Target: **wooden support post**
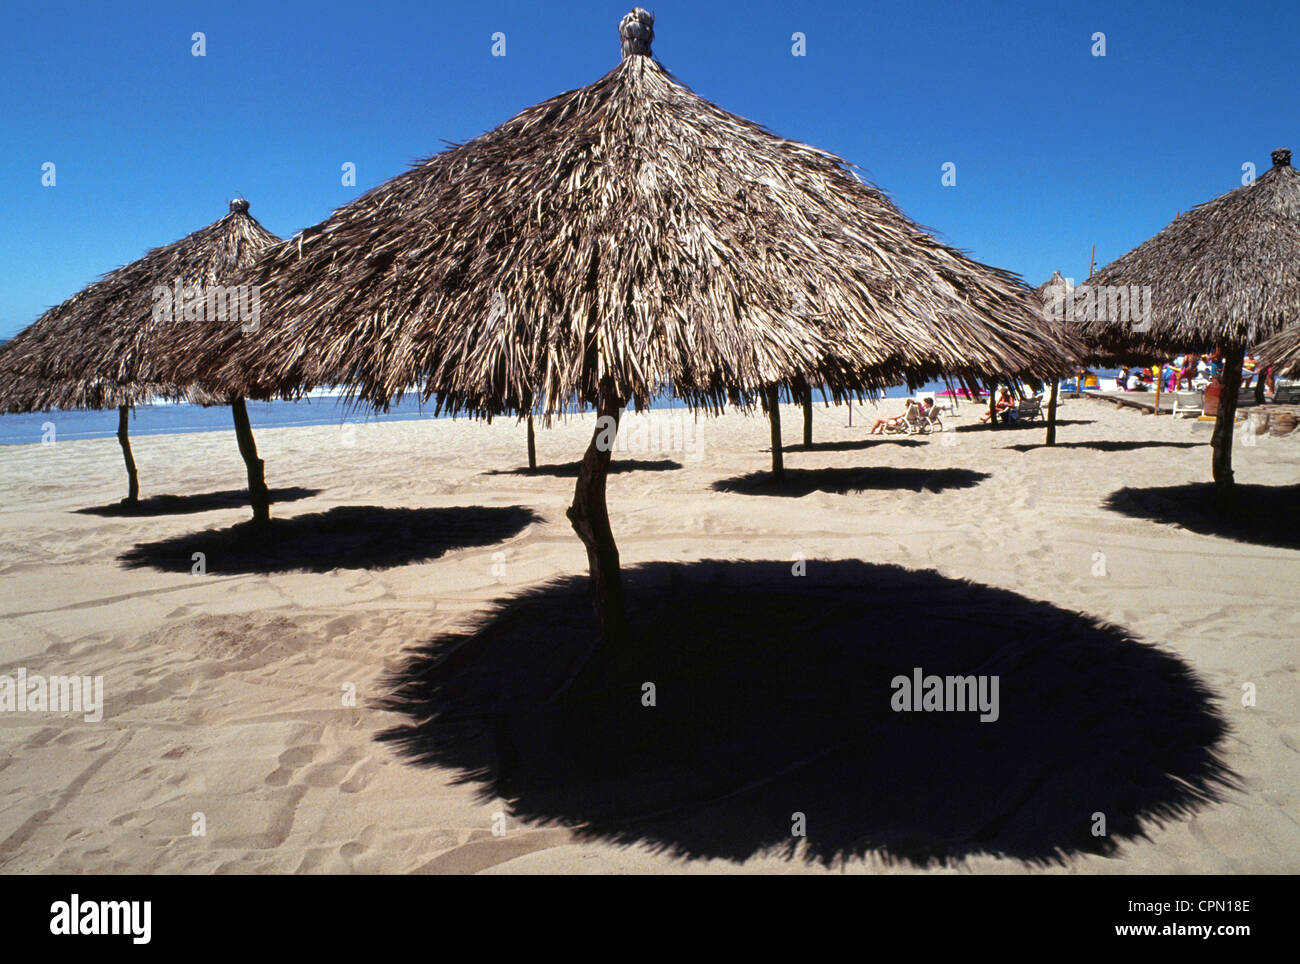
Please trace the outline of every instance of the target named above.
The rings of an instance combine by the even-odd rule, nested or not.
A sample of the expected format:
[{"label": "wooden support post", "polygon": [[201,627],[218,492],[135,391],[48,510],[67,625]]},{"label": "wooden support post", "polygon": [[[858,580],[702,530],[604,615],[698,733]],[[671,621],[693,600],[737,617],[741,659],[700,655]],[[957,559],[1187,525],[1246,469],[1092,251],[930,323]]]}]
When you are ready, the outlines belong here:
[{"label": "wooden support post", "polygon": [[245,400],[241,397],[235,397],[231,402],[235,428],[239,450],[246,464],[248,483],[249,499],[253,514],[254,522],[260,525],[269,525],[269,493],[264,478],[264,462],[259,458],[246,409]]},{"label": "wooden support post", "polygon": [[1240,388],[1242,364],[1244,359],[1244,346],[1231,346],[1224,351],[1224,366],[1216,420],[1211,440],[1213,477],[1222,501],[1230,505],[1234,490],[1234,476],[1232,466],[1232,448],[1237,397]]},{"label": "wooden support post", "polygon": [[1045,444],[1050,447],[1056,445],[1056,417],[1059,380],[1053,377],[1050,391],[1048,407],[1046,437]]},{"label": "wooden support post", "polygon": [[997,410],[997,381],[992,381],[989,385],[990,396],[989,409],[990,416],[989,421],[992,428],[997,429],[999,426],[999,414]]},{"label": "wooden support post", "polygon": [[575,531],[586,547],[589,563],[591,596],[603,639],[608,644],[618,644],[627,640],[628,634],[618,551],[611,530],[606,503],[606,483],[610,459],[623,401],[614,395],[612,383],[604,382],[600,388],[595,430],[582,462],[575,488],[574,502],[566,513]]},{"label": "wooden support post", "polygon": [[535,471],[537,467],[534,425],[533,417],[530,414],[527,419],[527,443],[528,465],[530,471]]},{"label": "wooden support post", "polygon": [[779,405],[779,389],[774,386],[767,389],[767,396],[771,434],[772,470],[774,481],[779,483],[784,481],[782,444],[781,439],[781,429]]},{"label": "wooden support post", "polygon": [[128,477],[128,495],[122,500],[124,504],[134,505],[138,503],[139,489],[137,468],[134,460],[129,438],[128,422],[130,406],[120,404],[117,437],[122,450]]},{"label": "wooden support post", "polygon": [[812,426],[813,414],[812,387],[806,384],[802,390],[803,422],[803,444],[808,447],[813,444]]}]

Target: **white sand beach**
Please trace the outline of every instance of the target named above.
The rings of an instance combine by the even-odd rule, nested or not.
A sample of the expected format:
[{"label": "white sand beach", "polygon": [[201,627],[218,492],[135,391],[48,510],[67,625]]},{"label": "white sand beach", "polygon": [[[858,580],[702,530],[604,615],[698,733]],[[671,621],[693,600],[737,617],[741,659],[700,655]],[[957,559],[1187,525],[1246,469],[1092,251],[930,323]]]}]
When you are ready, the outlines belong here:
[{"label": "white sand beach", "polygon": [[[609,476],[609,512],[624,567],[715,560],[806,561],[806,576],[788,575],[806,593],[835,560],[924,571],[976,584],[969,598],[1004,601],[957,612],[899,597],[925,646],[943,647],[942,618],[1007,637],[1003,721],[974,732],[997,754],[1017,725],[1013,671],[1026,645],[1040,667],[1053,647],[1049,623],[1007,621],[1007,592],[1120,629],[1174,657],[1199,679],[1228,731],[1215,748],[1234,785],[1119,840],[1111,853],[1078,852],[1066,843],[1099,806],[1053,795],[1052,764],[1043,764],[993,819],[963,812],[961,785],[951,784],[926,820],[980,827],[934,846],[951,859],[909,860],[927,830],[863,826],[859,847],[853,820],[873,821],[913,768],[940,780],[966,757],[914,759],[843,799],[819,790],[794,855],[770,845],[780,831],[745,832],[719,817],[740,784],[676,806],[692,829],[641,831],[636,812],[619,831],[583,833],[578,824],[593,794],[569,801],[565,786],[530,786],[523,759],[517,807],[446,766],[421,766],[377,735],[410,720],[378,705],[408,648],[479,621],[494,602],[560,577],[585,575],[586,554],[565,518],[572,476],[511,474],[525,464],[525,427],[514,421],[432,420],[256,431],[269,485],[318,491],[272,507],[278,521],[349,508],[448,510],[411,518],[360,510],[336,518],[377,538],[335,565],[333,536],[319,532],[266,563],[205,551],[205,574],[192,574],[189,550],[196,534],[245,521],[249,510],[238,503],[205,511],[120,517],[77,512],[117,501],[124,489],[121,454],[112,439],[5,448],[0,476],[1,673],[103,676],[103,720],[50,712],[0,712],[0,871],[7,873],[512,873],[809,872],[1294,873],[1300,870],[1300,658],[1300,541],[1284,530],[1273,545],[1162,523],[1105,507],[1113,491],[1208,482],[1210,426],[1073,399],[1062,404],[1058,448],[1041,448],[1042,429],[970,430],[978,411],[969,405],[942,436],[865,444],[872,408],[816,408],[813,450],[799,449],[800,411],[784,409],[787,486],[806,494],[772,495],[761,480],[769,465],[767,422],[740,414],[696,421],[684,410],[628,415],[618,461],[653,463]],[[142,497],[198,495],[243,487],[244,467],[230,431],[136,439]],[[1240,430],[1234,458],[1240,484],[1294,487],[1300,480],[1300,433],[1243,444]],[[539,463],[558,466],[580,459],[592,429],[589,416],[537,429]],[[1078,678],[1079,700],[1141,705],[1147,682],[1089,670]],[[1087,732],[1162,759],[1142,732],[1109,733],[1105,713]],[[805,851],[831,823],[842,860],[807,860]],[[694,771],[726,772],[699,732]],[[726,566],[682,569],[712,579],[726,598]],[[666,683],[652,712],[673,720],[672,690]],[[1091,735],[1061,753],[1061,767],[1087,755]],[[655,788],[677,779],[668,772],[635,775]],[[526,758],[536,734],[517,733],[515,752]],[[803,808],[796,792],[772,826]],[[1065,661],[1052,678],[1067,691],[1073,684]],[[175,539],[170,549],[134,551],[135,546]],[[1061,834],[1062,859],[1042,858]],[[1243,706],[1243,685],[1254,684],[1254,706]]]}]

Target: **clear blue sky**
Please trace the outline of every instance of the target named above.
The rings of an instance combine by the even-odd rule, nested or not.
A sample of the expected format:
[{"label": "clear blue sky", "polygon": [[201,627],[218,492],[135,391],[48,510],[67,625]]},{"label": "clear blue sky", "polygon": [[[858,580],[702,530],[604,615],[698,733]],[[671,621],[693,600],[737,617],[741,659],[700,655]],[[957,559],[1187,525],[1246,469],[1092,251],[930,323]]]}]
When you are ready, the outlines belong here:
[{"label": "clear blue sky", "polygon": [[[266,227],[286,237],[449,142],[471,138],[541,99],[595,80],[620,59],[616,27],[629,2],[347,2],[97,3],[6,3],[0,33],[0,338],[10,335],[105,272],[216,219],[241,192]],[[1300,148],[1296,63],[1300,3],[1063,3],[957,2],[857,3],[655,2],[657,58],[698,93],[781,134],[839,153],[890,194],[908,215],[984,261],[1014,270],[1036,285],[1057,268],[1077,279],[1086,275],[1091,244],[1102,265],[1150,236],[1182,210],[1239,185],[1245,161],[1265,171],[1273,147]],[[356,187],[340,184],[343,162],[356,164]],[[956,164],[956,187],[941,186],[943,163]],[[506,34],[506,57],[492,57],[492,34]],[[195,31],[206,34],[206,57],[190,54]],[[42,187],[42,164],[55,163],[56,186]],[[1091,56],[1095,32],[1106,34],[1106,57]],[[790,54],[795,31],[806,36],[806,57]]]}]

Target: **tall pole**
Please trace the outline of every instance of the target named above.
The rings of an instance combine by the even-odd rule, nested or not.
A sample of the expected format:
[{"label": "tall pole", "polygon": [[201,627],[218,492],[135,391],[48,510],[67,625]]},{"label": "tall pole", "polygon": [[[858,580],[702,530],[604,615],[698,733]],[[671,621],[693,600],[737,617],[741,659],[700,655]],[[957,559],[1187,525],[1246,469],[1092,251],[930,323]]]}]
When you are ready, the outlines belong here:
[{"label": "tall pole", "polygon": [[1232,467],[1232,448],[1237,397],[1240,388],[1242,364],[1244,359],[1244,346],[1231,346],[1224,351],[1224,367],[1217,413],[1211,443],[1213,476],[1222,504],[1230,504],[1234,491],[1234,475]]},{"label": "tall pole", "polygon": [[801,397],[803,412],[803,444],[810,447],[813,443],[812,429],[813,411],[812,389],[810,385],[805,385],[802,390]]},{"label": "tall pole", "polygon": [[130,405],[120,405],[117,438],[122,449],[128,478],[128,494],[123,503],[129,505],[134,505],[138,503],[139,490],[138,475],[129,439],[128,420]]},{"label": "tall pole", "polygon": [[780,482],[784,481],[779,402],[779,389],[775,386],[771,386],[767,391],[768,408],[771,433],[772,473],[775,481]]},{"label": "tall pole", "polygon": [[527,419],[527,444],[528,466],[531,471],[535,471],[537,467],[535,442],[534,423],[533,417],[530,414]]},{"label": "tall pole", "polygon": [[256,445],[251,429],[244,399],[236,396],[231,402],[232,411],[239,450],[246,464],[250,504],[253,511],[254,522],[259,525],[269,525],[269,493],[264,478],[264,462],[258,456]]},{"label": "tall pole", "polygon": [[1050,393],[1048,407],[1046,437],[1045,444],[1050,447],[1056,445],[1056,416],[1059,379],[1053,378]]},{"label": "tall pole", "polygon": [[607,379],[600,385],[596,426],[583,459],[575,487],[574,502],[566,513],[575,531],[586,547],[589,564],[591,597],[605,644],[624,643],[628,636],[619,557],[609,520],[606,502],[606,483],[612,448],[623,403],[615,394],[612,381]]}]

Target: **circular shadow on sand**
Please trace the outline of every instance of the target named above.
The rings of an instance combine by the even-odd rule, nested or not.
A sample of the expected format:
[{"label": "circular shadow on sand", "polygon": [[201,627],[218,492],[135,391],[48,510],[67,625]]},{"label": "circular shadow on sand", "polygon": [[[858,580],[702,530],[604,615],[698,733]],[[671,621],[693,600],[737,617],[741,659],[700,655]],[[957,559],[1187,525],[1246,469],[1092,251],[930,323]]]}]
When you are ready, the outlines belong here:
[{"label": "circular shadow on sand", "polygon": [[[75,509],[76,513],[111,517],[133,517],[187,514],[227,508],[246,508],[249,504],[249,496],[246,488],[215,492],[185,495],[157,495],[142,499],[135,503],[117,502],[105,505]],[[277,504],[305,499],[320,494],[321,490],[301,487],[269,489],[269,497],[273,507]]]},{"label": "circular shadow on sand", "polygon": [[1300,548],[1300,485],[1276,486],[1235,484],[1235,505],[1224,507],[1220,502],[1214,483],[1195,483],[1175,486],[1141,488],[1129,487],[1115,491],[1104,502],[1106,508],[1131,517],[1180,526],[1192,532],[1260,545],[1293,549]]},{"label": "circular shadow on sand", "polygon": [[127,567],[187,573],[192,571],[195,553],[202,553],[206,573],[217,575],[298,571],[325,572],[338,568],[385,568],[428,561],[455,549],[492,545],[516,535],[533,522],[543,521],[533,510],[522,506],[495,507],[469,506],[431,508],[392,508],[369,506],[348,506],[286,518],[272,518],[268,529],[259,528],[250,521],[226,528],[203,530],[133,547],[118,558]]},{"label": "circular shadow on sand", "polygon": [[[507,470],[489,470],[481,474],[492,475],[552,476],[563,478],[577,478],[582,464],[580,460],[566,463],[538,465],[535,469],[524,467]],[[647,460],[625,459],[623,460],[611,460],[608,467],[608,474],[617,474],[637,472],[671,471],[683,468],[682,464],[673,460]]]},{"label": "circular shadow on sand", "polygon": [[[583,839],[643,845],[684,858],[744,859],[762,852],[829,864],[868,853],[924,866],[987,853],[1045,865],[1082,853],[1111,854],[1151,826],[1190,814],[1236,782],[1218,755],[1227,729],[1204,686],[1180,659],[1087,617],[1005,591],[924,572],[852,561],[809,561],[801,579],[783,562],[655,563],[625,573],[634,643],[618,654],[596,645],[584,576],[554,581],[501,603],[472,631],[442,637],[410,652],[408,661],[384,682],[383,707],[409,719],[378,735],[417,764],[451,768],[486,800],[504,799],[516,819],[569,826]],[[919,668],[924,676],[984,677],[989,706],[997,677],[997,720],[981,721],[981,712],[895,712],[893,680]],[[807,840],[791,835],[798,813],[806,820]],[[1103,814],[1106,835],[1092,835]]]},{"label": "circular shadow on sand", "polygon": [[848,494],[870,490],[902,490],[940,492],[949,489],[971,488],[988,478],[988,474],[961,468],[922,468],[877,466],[873,467],[808,469],[800,468],[785,468],[783,480],[777,482],[769,471],[759,471],[716,481],[710,487],[716,491],[740,494],[799,498],[818,491],[833,494]]}]

